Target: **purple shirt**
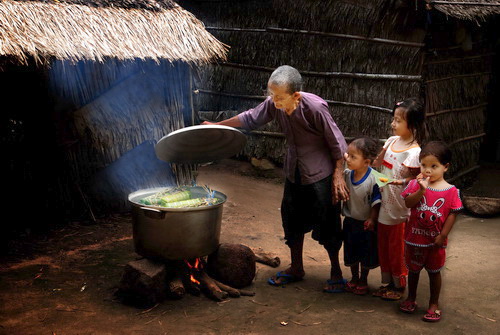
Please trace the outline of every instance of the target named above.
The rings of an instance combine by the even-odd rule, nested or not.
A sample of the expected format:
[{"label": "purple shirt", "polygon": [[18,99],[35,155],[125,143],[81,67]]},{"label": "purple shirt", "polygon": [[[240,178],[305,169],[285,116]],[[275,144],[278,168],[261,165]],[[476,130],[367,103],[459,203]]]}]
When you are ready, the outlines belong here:
[{"label": "purple shirt", "polygon": [[238,117],[243,127],[248,130],[256,129],[273,120],[278,122],[287,140],[288,148],[284,163],[284,173],[289,181],[294,182],[296,167],[298,167],[301,177],[301,184],[305,185],[314,183],[332,174],[337,160],[342,158],[347,149],[347,145],[343,135],[337,126],[329,112],[327,103],[320,97],[311,93],[301,92],[301,99],[299,105],[290,116],[282,110],[276,108],[270,97],[256,107],[239,114]]}]

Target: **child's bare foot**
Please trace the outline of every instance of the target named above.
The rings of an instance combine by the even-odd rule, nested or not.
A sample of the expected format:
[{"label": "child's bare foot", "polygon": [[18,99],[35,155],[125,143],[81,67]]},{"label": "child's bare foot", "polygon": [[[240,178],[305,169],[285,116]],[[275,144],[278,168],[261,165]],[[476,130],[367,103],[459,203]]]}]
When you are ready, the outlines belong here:
[{"label": "child's bare foot", "polygon": [[268,279],[268,283],[277,286],[284,285],[302,280],[306,273],[302,270],[295,271],[290,268],[285,269],[287,270],[280,271],[274,276]]}]

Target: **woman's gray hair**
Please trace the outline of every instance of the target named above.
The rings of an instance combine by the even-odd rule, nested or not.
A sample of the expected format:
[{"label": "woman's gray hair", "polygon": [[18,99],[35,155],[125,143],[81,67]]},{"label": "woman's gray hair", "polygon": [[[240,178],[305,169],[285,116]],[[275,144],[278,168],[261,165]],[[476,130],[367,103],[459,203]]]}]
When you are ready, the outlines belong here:
[{"label": "woman's gray hair", "polygon": [[271,75],[269,79],[268,83],[279,86],[286,86],[288,93],[292,94],[302,90],[302,78],[298,70],[292,67],[287,65],[283,65],[275,69]]}]

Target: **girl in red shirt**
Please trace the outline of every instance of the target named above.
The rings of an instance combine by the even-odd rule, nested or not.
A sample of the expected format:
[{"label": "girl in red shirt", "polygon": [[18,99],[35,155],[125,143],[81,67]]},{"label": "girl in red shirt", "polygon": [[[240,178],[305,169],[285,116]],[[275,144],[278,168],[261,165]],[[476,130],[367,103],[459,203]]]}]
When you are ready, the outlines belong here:
[{"label": "girl in red shirt", "polygon": [[449,184],[444,178],[444,173],[448,170],[451,159],[451,152],[444,142],[434,141],[426,144],[419,155],[421,172],[416,179],[411,181],[401,194],[405,201],[406,206],[412,210],[405,231],[405,262],[409,271],[408,282],[408,298],[400,304],[400,311],[412,314],[417,308],[416,294],[420,272],[424,267],[428,273],[431,293],[428,309],[423,317],[423,321],[435,322],[440,320],[441,314],[438,303],[442,280],[440,270],[444,267],[446,256],[445,251],[448,235],[454,224],[457,212],[463,208],[458,189],[454,186]]}]

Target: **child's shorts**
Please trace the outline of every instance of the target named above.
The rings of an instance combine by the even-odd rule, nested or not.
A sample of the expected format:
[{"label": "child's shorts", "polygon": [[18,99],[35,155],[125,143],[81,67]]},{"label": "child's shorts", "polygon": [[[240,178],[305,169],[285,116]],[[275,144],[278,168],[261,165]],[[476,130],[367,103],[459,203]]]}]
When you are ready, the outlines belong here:
[{"label": "child's shorts", "polygon": [[436,273],[440,271],[444,266],[446,258],[446,253],[445,248],[437,247],[419,247],[406,244],[405,247],[405,260],[407,268],[411,272],[418,273],[424,268],[431,273]]},{"label": "child's shorts", "polygon": [[346,216],[343,223],[344,247],[344,264],[347,266],[352,266],[359,263],[364,268],[371,269],[379,267],[377,243],[377,235],[376,231],[370,231],[364,230],[364,221],[357,220]]}]

